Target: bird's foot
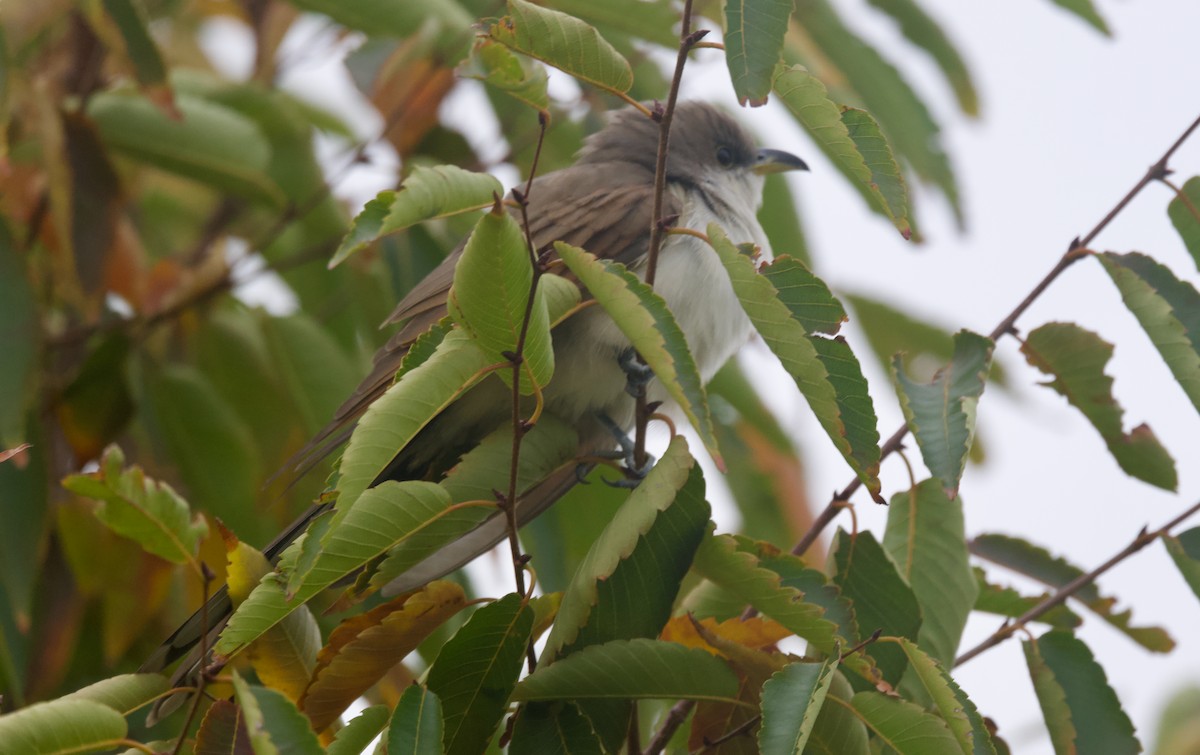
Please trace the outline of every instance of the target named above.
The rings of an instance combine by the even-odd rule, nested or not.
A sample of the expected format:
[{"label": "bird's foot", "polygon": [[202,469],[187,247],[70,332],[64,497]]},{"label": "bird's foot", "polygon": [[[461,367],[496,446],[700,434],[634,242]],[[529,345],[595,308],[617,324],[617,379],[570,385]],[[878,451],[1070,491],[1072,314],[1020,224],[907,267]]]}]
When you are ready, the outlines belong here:
[{"label": "bird's foot", "polygon": [[597,454],[603,457],[621,460],[626,478],[613,481],[603,477],[605,483],[613,487],[624,488],[636,488],[654,465],[656,460],[651,454],[645,454],[645,462],[638,466],[636,456],[636,446],[634,442],[623,429],[604,413],[598,413],[598,419],[613,436],[618,444],[619,450]]},{"label": "bird's foot", "polygon": [[618,363],[626,377],[626,392],[637,399],[646,396],[646,387],[654,375],[653,370],[641,361],[634,347],[628,347],[618,354]]}]

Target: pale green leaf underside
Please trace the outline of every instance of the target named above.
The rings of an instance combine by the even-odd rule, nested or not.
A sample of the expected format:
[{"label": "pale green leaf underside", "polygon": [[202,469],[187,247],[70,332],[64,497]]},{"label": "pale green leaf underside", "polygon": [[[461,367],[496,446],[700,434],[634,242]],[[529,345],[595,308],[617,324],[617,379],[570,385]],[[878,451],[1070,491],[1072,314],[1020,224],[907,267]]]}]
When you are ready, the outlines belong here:
[{"label": "pale green leaf underside", "polygon": [[614,92],[627,92],[633,83],[632,69],[624,57],[590,25],[570,15],[532,4],[523,0],[508,0],[508,15],[490,27],[488,33],[491,38],[513,49],[561,70],[583,81]]},{"label": "pale green leaf underside", "polygon": [[[791,376],[828,435],[856,473],[874,495],[878,494],[879,449],[873,409],[856,359],[843,342],[809,336],[804,327],[804,321],[813,322],[812,312],[802,307],[794,295],[799,288],[788,283],[794,276],[781,274],[788,265],[783,257],[760,275],[752,260],[733,245],[719,226],[711,223],[707,230],[709,242],[724,266],[734,290],[754,327]],[[825,298],[818,287],[804,286]],[[836,318],[823,317],[821,321],[827,323]]]},{"label": "pale green leaf underside", "polygon": [[368,202],[353,221],[351,228],[328,264],[332,268],[380,237],[411,227],[418,223],[490,207],[503,190],[498,180],[488,174],[467,171],[452,165],[440,165],[431,167],[417,166],[397,190],[385,190]]},{"label": "pale green leaf underside", "polygon": [[977,403],[984,389],[994,345],[991,339],[963,330],[954,336],[954,353],[950,363],[939,372],[929,384],[918,384],[905,375],[900,354],[895,357],[892,364],[906,420],[916,439],[926,464],[952,497],[956,493],[974,435]]},{"label": "pale green leaf underside", "polygon": [[1105,253],[1096,255],[1120,291],[1126,305],[1135,316],[1162,356],[1175,378],[1195,407],[1200,411],[1200,296],[1190,283],[1180,280],[1167,268],[1146,255],[1135,253],[1123,254]]},{"label": "pale green leaf underside", "polygon": [[[467,241],[456,265],[448,303],[451,315],[494,364],[508,361],[515,352],[525,329],[521,365],[521,393],[527,395],[544,388],[553,374],[554,356],[550,338],[550,326],[545,297],[539,285],[533,301],[526,330],[525,318],[533,281],[533,265],[520,224],[501,208],[481,217]],[[501,369],[496,373],[508,385],[512,385],[512,369]]]},{"label": "pale green leaf underside", "polygon": [[830,159],[867,201],[871,208],[888,218],[907,239],[913,233],[907,215],[907,191],[894,156],[874,120],[862,110],[847,110],[849,117],[829,97],[824,84],[801,66],[780,66],[776,69],[773,87],[775,92]]}]

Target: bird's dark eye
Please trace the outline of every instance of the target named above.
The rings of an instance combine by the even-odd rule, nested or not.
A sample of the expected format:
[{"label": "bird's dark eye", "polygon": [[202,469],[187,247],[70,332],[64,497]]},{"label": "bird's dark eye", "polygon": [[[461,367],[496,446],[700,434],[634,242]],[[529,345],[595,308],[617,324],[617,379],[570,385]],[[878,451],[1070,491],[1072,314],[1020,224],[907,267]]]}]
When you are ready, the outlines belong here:
[{"label": "bird's dark eye", "polygon": [[732,151],[729,147],[722,145],[717,148],[716,153],[717,160],[722,167],[728,168],[732,166],[734,162],[734,156]]}]

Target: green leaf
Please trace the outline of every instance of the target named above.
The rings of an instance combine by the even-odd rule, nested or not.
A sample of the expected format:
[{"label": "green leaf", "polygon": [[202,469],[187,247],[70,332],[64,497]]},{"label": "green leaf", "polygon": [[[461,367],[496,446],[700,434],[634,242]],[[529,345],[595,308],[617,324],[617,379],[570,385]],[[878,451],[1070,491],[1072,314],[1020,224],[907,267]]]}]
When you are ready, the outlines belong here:
[{"label": "green leaf", "polygon": [[293,398],[295,408],[309,434],[315,434],[334,415],[342,400],[353,391],[361,377],[355,361],[343,351],[327,327],[305,313],[296,313],[285,317],[261,317],[261,324],[267,347],[271,372]]},{"label": "green leaf", "polygon": [[680,39],[673,29],[679,22],[679,11],[670,0],[610,0],[600,3],[589,0],[547,0],[545,5],[585,20],[599,27],[604,27],[667,47],[676,47]]},{"label": "green leaf", "polygon": [[872,751],[868,739],[867,729],[849,704],[854,692],[845,676],[839,670],[832,673],[832,681],[830,688],[812,731],[809,750],[828,755],[870,755]]},{"label": "green leaf", "polygon": [[[520,225],[499,206],[480,219],[467,241],[456,266],[448,303],[450,313],[493,363],[509,361],[505,353],[514,354],[525,332],[521,365],[521,393],[528,396],[544,388],[553,374],[554,356],[550,338],[550,323],[545,298],[539,285],[531,306],[529,300],[533,283],[533,266]],[[497,373],[510,387],[512,382],[511,370],[501,369]],[[525,323],[527,306],[530,312],[527,329]]]},{"label": "green leaf", "polygon": [[791,0],[729,0],[725,5],[725,33],[724,40],[727,63],[735,92],[741,105],[759,106],[765,104],[771,89],[772,75],[781,55],[792,4]]},{"label": "green leaf", "polygon": [[[978,588],[978,596],[973,610],[991,613],[1017,619],[1051,596],[1048,592],[1037,596],[1027,596],[1010,587],[1005,587],[988,582],[986,573],[980,567],[973,568]],[[1072,629],[1082,624],[1082,619],[1076,614],[1064,605],[1059,605],[1039,617],[1036,621],[1047,624],[1054,628],[1063,629]]]},{"label": "green leaf", "polygon": [[716,443],[715,434],[701,377],[681,329],[662,298],[621,264],[599,259],[582,249],[557,241],[554,248],[570,269],[611,317],[617,326],[654,372],[668,393],[681,407],[719,468],[724,467]]},{"label": "green leaf", "polygon": [[0,396],[5,397],[0,403],[0,450],[15,447],[25,440],[26,413],[33,397],[37,365],[38,337],[39,329],[37,311],[33,289],[25,267],[25,256],[14,242],[5,223],[0,223],[0,350],[5,356],[0,362]]},{"label": "green leaf", "polygon": [[[1082,576],[1085,571],[1040,547],[1019,538],[993,534],[981,534],[968,543],[971,553],[1053,587],[1060,588]],[[1156,652],[1169,652],[1176,645],[1166,631],[1158,627],[1136,627],[1131,625],[1131,610],[1127,609],[1119,613],[1115,612],[1116,598],[1103,596],[1093,581],[1077,589],[1072,596],[1113,626],[1147,649]]]},{"label": "green leaf", "polygon": [[954,355],[949,364],[937,373],[930,384],[917,384],[904,373],[901,357],[894,358],[892,363],[902,407],[908,424],[916,439],[926,464],[935,477],[939,478],[948,496],[953,498],[956,494],[974,436],[977,403],[984,389],[994,346],[992,340],[964,330],[954,336]]},{"label": "green leaf", "polygon": [[352,435],[341,462],[338,484],[337,519],[341,517],[388,466],[399,452],[440,412],[482,379],[490,363],[485,355],[466,334],[457,331],[448,334],[431,357],[406,373],[366,410]]},{"label": "green leaf", "polygon": [[[365,709],[337,732],[333,740],[326,749],[326,755],[358,755],[364,752],[366,748],[389,722],[389,712],[386,705],[374,705]],[[391,753],[402,753],[402,749],[393,749]]]},{"label": "green leaf", "polygon": [[323,755],[324,751],[311,727],[307,718],[281,693],[273,689],[249,684],[234,670],[232,681],[237,702],[242,711],[245,723],[255,755]]},{"label": "green leaf", "polygon": [[[912,589],[902,576],[897,567],[870,531],[864,530],[852,536],[839,528],[831,548],[831,566],[835,568],[834,581],[853,603],[860,634],[865,638],[879,630],[883,636],[902,637],[916,642],[922,623],[920,605]],[[904,654],[894,644],[877,642],[867,646],[864,652],[874,658],[885,680],[894,685],[899,683],[907,664]]]},{"label": "green leaf", "polygon": [[1136,317],[1194,406],[1200,411],[1200,296],[1190,283],[1180,280],[1167,268],[1146,255],[1135,253],[1124,254],[1104,253],[1096,255],[1120,291],[1125,304]]},{"label": "green leaf", "polygon": [[132,0],[104,0],[103,4],[106,11],[115,23],[124,42],[126,54],[133,65],[137,80],[143,87],[166,86],[166,68],[157,47],[149,33],[146,22]]},{"label": "green leaf", "polygon": [[1147,425],[1139,425],[1127,434],[1122,429],[1123,410],[1112,395],[1112,379],[1102,371],[1112,356],[1113,347],[1094,333],[1071,323],[1048,323],[1029,333],[1021,349],[1029,363],[1054,379],[1047,384],[1059,393],[1084,414],[1102,436],[1114,458],[1127,474],[1164,489],[1176,490],[1178,482],[1174,461]]},{"label": "green leaf", "polygon": [[605,752],[590,723],[575,704],[567,701],[560,701],[544,704],[525,704],[516,719],[509,751],[513,755],[548,755],[552,753],[567,755],[601,755]]},{"label": "green leaf", "polygon": [[146,400],[140,409],[151,414],[148,420],[160,443],[168,450],[180,473],[188,500],[196,507],[219,517],[229,527],[250,541],[263,541],[272,529],[259,513],[263,467],[261,453],[246,422],[199,370],[187,365],[174,363],[146,370]]},{"label": "green leaf", "polygon": [[321,549],[295,594],[288,596],[285,577],[276,572],[268,573],[233,615],[216,643],[215,652],[227,656],[237,653],[317,593],[408,539],[421,537],[425,529],[435,523],[452,504],[449,494],[440,486],[424,481],[397,482],[389,480],[365,492],[350,512],[339,521],[330,522]]},{"label": "green leaf", "polygon": [[979,113],[978,97],[968,67],[955,46],[934,18],[925,12],[915,0],[867,0],[871,5],[890,16],[899,24],[900,30],[909,41],[927,52],[940,69],[955,93],[960,108],[965,114],[975,116]]},{"label": "green leaf", "polygon": [[803,753],[833,680],[837,665],[836,656],[819,663],[794,662],[774,674],[762,687],[762,722],[757,735],[760,752],[764,755],[799,755]]},{"label": "green leaf", "polygon": [[4,743],[5,753],[13,755],[65,755],[117,747],[127,735],[127,724],[121,713],[102,703],[84,699],[60,699],[49,702],[35,704],[0,717],[0,742]]},{"label": "green leaf", "polygon": [[910,677],[916,680],[941,717],[947,724],[963,753],[996,755],[996,751],[985,723],[974,704],[945,669],[953,663],[953,658],[943,665],[907,639],[900,639],[897,643],[904,652],[912,672]]},{"label": "green leaf", "polygon": [[486,38],[477,38],[470,57],[457,71],[459,76],[480,80],[539,110],[549,110],[546,70],[521,58],[504,45]]},{"label": "green leaf", "polygon": [[[614,640],[657,637],[669,618],[682,581],[708,525],[711,510],[704,498],[704,479],[683,438],[676,435],[664,455],[630,495],[591,546],[567,588],[538,665],[542,669],[586,647]],[[610,750],[626,735],[630,705],[619,701],[590,701],[579,706],[598,737]]]},{"label": "green leaf", "polygon": [[479,609],[442,647],[427,676],[427,688],[441,700],[444,713],[444,744],[447,755],[483,752],[504,713],[521,669],[532,628],[533,612],[518,594],[511,594]]},{"label": "green leaf", "polygon": [[[727,534],[707,538],[702,544],[696,556],[694,567],[697,573],[733,594],[766,616],[775,620],[822,652],[831,653],[842,643],[838,625],[825,616],[826,611],[821,605],[810,600],[796,588],[784,585],[780,574],[763,567],[755,554],[739,549],[737,540]],[[847,659],[847,665],[854,666],[854,657]]]},{"label": "green leaf", "polygon": [[1175,536],[1164,533],[1162,537],[1165,547],[1179,569],[1185,580],[1197,597],[1200,598],[1200,527],[1195,527]]},{"label": "green leaf", "polygon": [[388,729],[388,755],[443,755],[443,715],[441,702],[437,695],[420,685],[411,685],[405,690],[395,708]]},{"label": "green leaf", "polygon": [[539,667],[554,663],[556,659],[583,647],[615,640],[657,636],[668,619],[680,585],[705,532],[711,511],[704,499],[704,480],[682,437],[676,436],[660,459],[632,493],[593,544],[567,590],[539,661]]},{"label": "green leaf", "polygon": [[547,701],[561,699],[599,699],[616,700],[639,699],[679,699],[706,700],[737,704],[738,681],[735,675],[724,662],[704,650],[689,647],[676,643],[639,638],[628,640],[615,640],[602,644],[589,646],[536,671],[517,685],[512,699],[520,701]]},{"label": "green leaf", "polygon": [[563,71],[580,80],[610,91],[624,93],[633,85],[633,75],[629,64],[595,28],[573,16],[520,0],[508,0],[508,15],[489,27],[488,34],[493,40]]},{"label": "green leaf", "polygon": [[288,0],[291,4],[302,10],[322,14],[342,25],[375,36],[407,37],[413,35],[424,24],[436,24],[435,28],[444,37],[455,38],[455,33],[469,28],[474,19],[458,2],[438,2],[427,0],[359,0],[350,4],[339,0]]},{"label": "green leaf", "polygon": [[106,705],[124,715],[128,715],[137,709],[151,702],[159,695],[168,689],[167,678],[159,674],[141,674],[122,674],[99,681],[67,695],[60,699],[80,699],[89,700]]},{"label": "green leaf", "polygon": [[1056,5],[1072,13],[1082,19],[1097,30],[1107,36],[1111,35],[1108,25],[1096,10],[1092,0],[1050,0]]},{"label": "green leaf", "polygon": [[331,269],[381,237],[410,227],[418,223],[491,207],[502,191],[499,181],[489,174],[470,172],[449,164],[430,167],[418,166],[406,177],[397,190],[382,191],[370,201],[356,217],[349,232],[328,264]]},{"label": "green leaf", "polygon": [[1181,192],[1168,205],[1168,215],[1198,267],[1200,267],[1200,177],[1192,177],[1182,185]]},{"label": "green leaf", "polygon": [[[897,156],[904,159],[920,177],[937,185],[943,192],[961,221],[961,209],[955,177],[941,141],[940,129],[922,100],[897,69],[844,23],[827,0],[797,0],[794,18],[805,32],[807,45],[816,45],[808,54],[823,58],[823,62],[835,68],[830,73],[856,93],[867,111],[877,120]],[[788,60],[795,55],[784,55]]]},{"label": "green leaf", "polygon": [[946,722],[912,702],[877,692],[860,692],[852,698],[850,704],[854,711],[879,740],[900,755],[942,755],[959,751],[957,743],[948,728]]},{"label": "green leaf", "polygon": [[195,556],[199,542],[209,530],[202,517],[193,517],[186,502],[168,485],[146,478],[140,467],[133,466],[123,471],[125,457],[118,447],[112,445],[104,454],[98,472],[70,476],[63,481],[64,487],[77,494],[97,500],[101,504],[96,510],[96,517],[116,533],[134,540],[147,551],[174,563],[196,563]]},{"label": "green leaf", "polygon": [[775,73],[773,88],[796,119],[816,141],[817,145],[860,193],[872,209],[889,219],[906,239],[911,237],[912,231],[908,216],[907,190],[895,159],[886,140],[870,115],[860,110],[841,108],[830,99],[824,84],[803,67],[779,65]]},{"label": "green leaf", "polygon": [[947,667],[952,664],[969,614],[976,602],[979,588],[971,571],[965,539],[962,503],[948,498],[936,480],[926,480],[907,492],[898,493],[891,498],[883,545],[898,566],[900,573],[911,587],[924,617],[917,639],[922,648]]},{"label": "green leaf", "polygon": [[710,223],[707,230],[709,242],[725,267],[734,290],[753,325],[794,380],[828,435],[873,496],[879,496],[878,468],[880,456],[874,411],[860,367],[844,341],[809,336],[805,326],[819,328],[813,332],[827,332],[844,318],[844,312],[825,286],[797,262],[782,256],[758,274],[752,260],[732,244],[719,226]]},{"label": "green leaf", "polygon": [[1057,753],[1137,753],[1142,751],[1131,722],[1123,710],[1102,669],[1087,646],[1069,632],[1056,630],[1045,633],[1035,641],[1023,641],[1030,674]]},{"label": "green leaf", "polygon": [[170,172],[204,183],[216,189],[281,207],[285,199],[280,188],[266,173],[271,157],[271,147],[256,124],[234,110],[196,96],[181,93],[174,99],[181,119],[172,119],[144,97],[128,92],[102,92],[89,99],[88,113],[94,120],[106,144],[115,151]]}]

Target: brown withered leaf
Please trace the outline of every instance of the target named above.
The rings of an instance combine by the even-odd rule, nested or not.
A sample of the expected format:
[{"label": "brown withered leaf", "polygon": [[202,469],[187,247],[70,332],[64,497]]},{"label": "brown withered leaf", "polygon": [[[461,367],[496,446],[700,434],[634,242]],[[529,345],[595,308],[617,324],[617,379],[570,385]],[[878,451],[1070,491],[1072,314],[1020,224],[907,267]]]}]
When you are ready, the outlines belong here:
[{"label": "brown withered leaf", "polygon": [[64,143],[70,177],[70,239],[77,279],[86,298],[90,315],[98,307],[103,294],[104,275],[115,237],[117,222],[121,206],[121,185],[92,121],[80,113],[64,113],[62,117]]},{"label": "brown withered leaf", "polygon": [[334,722],[347,706],[373,685],[393,666],[398,663],[434,630],[466,605],[466,595],[458,584],[445,581],[436,581],[415,592],[403,595],[363,614],[347,619],[332,632],[326,647],[321,650],[311,683],[299,702],[301,710],[308,715],[316,731],[321,732]]},{"label": "brown withered leaf", "polygon": [[253,750],[246,727],[242,718],[240,708],[234,703],[228,700],[217,700],[208,709],[197,732],[193,751],[193,755],[253,755]]},{"label": "brown withered leaf", "polygon": [[438,125],[438,111],[442,101],[456,83],[453,68],[438,60],[429,43],[418,38],[402,42],[382,65],[375,80],[371,97],[372,101],[387,123],[385,137],[394,146],[402,160],[410,155],[432,129]]},{"label": "brown withered leaf", "polygon": [[[745,620],[734,618],[718,624],[713,619],[697,620],[689,615],[673,619],[668,626],[674,636],[668,639],[704,649],[727,660],[739,679],[738,699],[754,707],[748,707],[722,703],[702,702],[697,705],[689,737],[689,747],[695,749],[720,738],[730,731],[748,723],[756,715],[762,686],[771,675],[787,664],[787,657],[777,651],[764,650],[791,633],[774,621],[757,617]],[[712,751],[719,753],[751,755],[757,751],[754,726],[743,735],[731,738]]]}]

